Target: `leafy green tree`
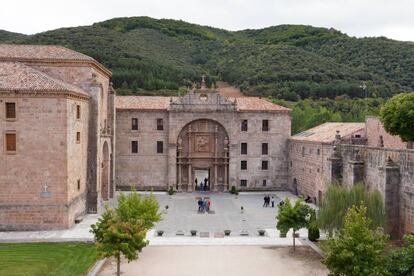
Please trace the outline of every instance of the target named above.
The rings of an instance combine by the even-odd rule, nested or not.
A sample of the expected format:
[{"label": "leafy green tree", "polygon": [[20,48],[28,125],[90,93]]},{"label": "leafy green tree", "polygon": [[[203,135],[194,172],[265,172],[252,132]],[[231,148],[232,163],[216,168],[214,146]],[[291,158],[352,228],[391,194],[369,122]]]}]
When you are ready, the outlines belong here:
[{"label": "leafy green tree", "polygon": [[293,250],[295,250],[295,234],[299,229],[304,228],[308,226],[308,219],[312,210],[308,205],[304,204],[302,199],[297,200],[293,206],[290,201],[287,197],[283,205],[279,205],[278,209],[277,220],[277,229],[282,233],[287,233],[291,228],[293,231]]},{"label": "leafy green tree", "polygon": [[323,261],[329,270],[331,275],[336,276],[379,276],[388,275],[384,268],[384,258],[383,256],[385,244],[387,237],[380,228],[373,230],[371,228],[371,221],[367,217],[367,208],[363,206],[352,206],[347,212],[344,227],[336,237],[330,236],[325,247],[325,257]]},{"label": "leafy green tree", "polygon": [[410,276],[414,275],[414,235],[408,235],[404,236],[405,246],[399,249],[394,250],[389,254],[387,258],[386,265],[387,271],[391,273],[394,276]]},{"label": "leafy green tree", "polygon": [[99,218],[97,223],[91,226],[91,231],[94,235],[98,252],[101,257],[114,257],[117,263],[117,275],[120,276],[120,263],[122,254],[129,262],[138,258],[138,253],[149,243],[145,239],[147,231],[158,221],[162,218],[159,213],[159,206],[153,195],[142,197],[134,191],[126,195],[121,193],[118,197],[118,206],[114,209],[107,207],[103,215]]},{"label": "leafy green tree", "polygon": [[403,141],[408,142],[409,148],[412,148],[412,141],[414,141],[414,92],[409,93],[403,93],[395,96],[388,100],[384,106],[381,110],[381,119],[384,125],[386,131],[393,135],[398,135]]},{"label": "leafy green tree", "polygon": [[367,209],[367,216],[372,221],[371,225],[372,229],[385,226],[385,209],[383,200],[381,194],[377,191],[367,192],[361,184],[356,185],[349,188],[344,186],[329,184],[326,191],[323,196],[321,206],[318,212],[318,222],[320,227],[332,234],[343,227],[346,213],[348,209],[354,205],[359,206],[365,206]]}]

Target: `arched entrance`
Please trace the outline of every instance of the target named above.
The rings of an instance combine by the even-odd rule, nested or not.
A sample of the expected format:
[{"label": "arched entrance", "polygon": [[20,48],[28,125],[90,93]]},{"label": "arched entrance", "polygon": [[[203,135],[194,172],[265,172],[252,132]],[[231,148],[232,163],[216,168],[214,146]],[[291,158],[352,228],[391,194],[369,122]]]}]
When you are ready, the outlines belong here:
[{"label": "arched entrance", "polygon": [[108,200],[109,192],[109,149],[108,144],[105,140],[103,147],[102,157],[101,172],[101,196],[104,201]]},{"label": "arched entrance", "polygon": [[179,190],[188,191],[200,190],[223,191],[228,190],[229,145],[228,134],[224,127],[219,123],[215,121],[206,119],[200,119],[191,122],[183,128],[178,136],[177,143],[177,185]]}]

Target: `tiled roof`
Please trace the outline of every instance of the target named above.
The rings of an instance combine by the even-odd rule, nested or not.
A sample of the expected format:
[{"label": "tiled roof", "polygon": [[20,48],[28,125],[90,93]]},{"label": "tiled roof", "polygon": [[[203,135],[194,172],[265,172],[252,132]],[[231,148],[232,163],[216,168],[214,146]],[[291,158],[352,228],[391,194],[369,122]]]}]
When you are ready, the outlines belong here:
[{"label": "tiled roof", "polygon": [[306,141],[318,142],[327,143],[331,143],[335,141],[336,132],[337,130],[342,137],[346,137],[365,129],[365,123],[342,123],[328,122],[302,132],[295,135],[290,138],[291,140]]},{"label": "tiled roof", "polygon": [[81,89],[75,86],[53,78],[42,72],[18,62],[0,62],[0,91],[13,91],[32,92],[36,91],[41,92],[41,91],[48,92],[73,92],[87,96],[89,95]]},{"label": "tiled roof", "polygon": [[116,96],[115,101],[115,107],[118,109],[129,109],[152,110],[167,110],[170,104],[171,99],[175,101],[176,97],[151,96]]},{"label": "tiled roof", "polygon": [[0,44],[0,60],[31,60],[35,59],[44,60],[64,60],[87,61],[94,61],[94,59],[88,56],[83,54],[61,46],[51,45],[30,45],[8,44]]},{"label": "tiled roof", "polygon": [[[116,109],[131,109],[154,110],[167,110],[170,104],[171,100],[173,101],[177,99],[177,97],[150,96],[116,96]],[[229,98],[229,100],[234,101],[236,100],[238,110],[243,111],[290,111],[290,109],[272,103],[266,100],[260,98],[252,97],[239,97],[237,98]]]},{"label": "tiled roof", "polygon": [[273,103],[267,100],[257,97],[239,97],[235,98],[228,98],[235,102],[236,100],[237,105],[237,109],[243,111],[290,111],[290,109]]}]

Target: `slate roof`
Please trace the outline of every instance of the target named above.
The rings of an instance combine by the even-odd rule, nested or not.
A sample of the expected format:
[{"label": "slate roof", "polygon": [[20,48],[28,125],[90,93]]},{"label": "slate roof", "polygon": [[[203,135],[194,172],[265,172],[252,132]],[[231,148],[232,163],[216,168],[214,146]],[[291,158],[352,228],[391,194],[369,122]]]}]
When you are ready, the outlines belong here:
[{"label": "slate roof", "polygon": [[337,130],[342,137],[346,137],[365,129],[365,123],[357,123],[335,122],[329,122],[323,124],[307,130],[290,137],[291,140],[302,141],[306,141],[327,143],[331,143],[335,141],[336,132]]},{"label": "slate roof", "polygon": [[14,59],[18,60],[23,59],[41,59],[64,60],[87,61],[95,61],[94,59],[88,56],[83,54],[61,46],[53,45],[32,45],[10,44],[0,44],[0,60],[7,60]]},{"label": "slate roof", "polygon": [[[170,105],[171,100],[173,101],[177,99],[177,97],[150,96],[149,96],[117,96],[115,100],[115,105],[117,109],[127,109],[150,110],[167,110]],[[256,97],[239,97],[237,98],[229,98],[230,101],[236,101],[237,109],[241,111],[290,111],[290,109],[272,103],[266,100]]]},{"label": "slate roof", "polygon": [[46,74],[40,71],[25,65],[19,62],[0,62],[0,91],[40,92],[72,92],[86,96],[90,96],[80,88],[57,79],[53,78]]}]

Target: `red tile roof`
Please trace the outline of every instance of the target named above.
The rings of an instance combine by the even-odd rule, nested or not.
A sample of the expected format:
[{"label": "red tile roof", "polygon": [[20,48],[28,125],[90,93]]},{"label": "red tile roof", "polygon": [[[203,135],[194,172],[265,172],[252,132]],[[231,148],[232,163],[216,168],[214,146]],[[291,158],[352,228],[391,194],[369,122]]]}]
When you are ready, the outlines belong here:
[{"label": "red tile roof", "polygon": [[152,96],[116,96],[115,101],[115,107],[118,109],[129,109],[152,110],[167,110],[170,104],[171,99],[175,101],[176,97]]},{"label": "red tile roof", "polygon": [[30,45],[8,44],[0,44],[0,60],[13,59],[19,60],[24,59],[36,59],[45,60],[43,59],[60,60],[94,61],[94,59],[88,56],[83,54],[61,46],[51,45]]},{"label": "red tile roof", "polygon": [[306,141],[326,143],[331,143],[335,141],[336,132],[337,130],[342,137],[346,137],[361,131],[365,129],[365,123],[357,123],[335,122],[329,122],[323,124],[307,130],[290,137],[291,140],[302,141]]},{"label": "red tile roof", "polygon": [[[130,109],[153,110],[167,110],[170,105],[171,100],[173,101],[177,99],[177,97],[150,96],[116,96],[116,109]],[[266,100],[260,98],[254,97],[239,97],[237,98],[230,98],[228,99],[234,102],[235,100],[237,104],[237,109],[240,111],[290,111],[290,109],[272,103]]]},{"label": "red tile roof", "polygon": [[78,87],[53,78],[42,72],[18,62],[0,62],[0,91],[10,91],[33,92],[37,91],[52,92],[72,92],[86,96],[90,95]]}]

